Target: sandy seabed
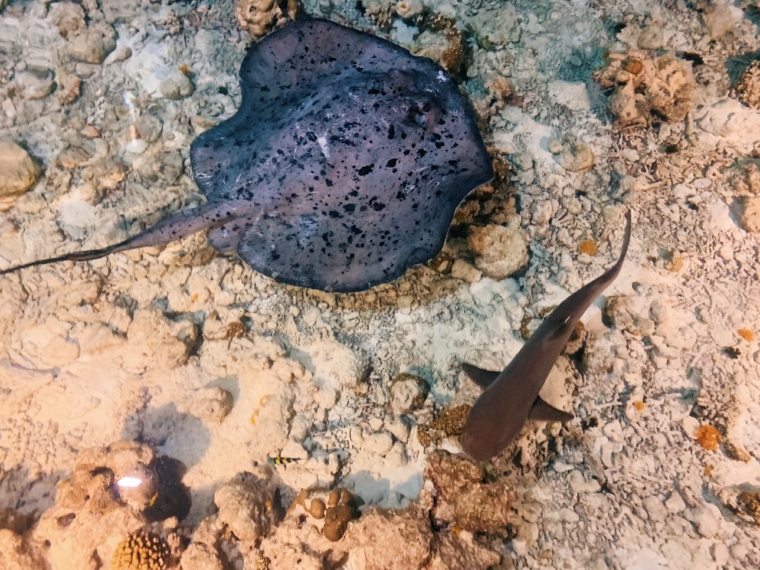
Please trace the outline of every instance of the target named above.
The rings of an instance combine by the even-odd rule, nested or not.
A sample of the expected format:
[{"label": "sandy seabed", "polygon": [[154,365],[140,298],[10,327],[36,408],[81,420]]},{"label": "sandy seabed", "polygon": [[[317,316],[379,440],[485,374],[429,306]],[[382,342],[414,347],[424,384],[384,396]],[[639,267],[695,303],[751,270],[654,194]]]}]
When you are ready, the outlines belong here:
[{"label": "sandy seabed", "polygon": [[[200,234],[162,248],[132,251],[85,263],[62,263],[0,276],[0,562],[12,568],[133,568],[112,553],[153,548],[166,567],[199,568],[689,568],[755,568],[760,566],[760,351],[760,262],[760,63],[760,8],[754,2],[506,2],[305,0],[302,11],[375,33],[444,64],[469,94],[497,169],[497,179],[462,203],[442,256],[390,284],[359,294],[336,295],[285,286],[252,271],[235,256],[217,254]],[[203,202],[191,174],[188,152],[193,137],[235,113],[240,97],[236,73],[252,35],[291,18],[286,3],[247,1],[241,28],[233,0],[174,2],[87,0],[80,2],[4,1],[0,25],[0,267],[118,242],[177,210]],[[496,370],[506,365],[549,308],[608,268],[619,252],[625,210],[634,213],[634,234],[623,273],[584,317],[584,331],[555,368],[543,392],[547,400],[577,416],[568,424],[529,423],[505,454],[482,467],[459,456],[456,428],[435,430],[476,398],[479,390],[460,372],[461,361]],[[129,471],[141,472],[151,491],[116,490],[115,482]],[[299,460],[274,467],[266,459],[281,456]],[[529,261],[514,254],[520,243],[528,244]],[[139,538],[141,528],[162,543]]]}]

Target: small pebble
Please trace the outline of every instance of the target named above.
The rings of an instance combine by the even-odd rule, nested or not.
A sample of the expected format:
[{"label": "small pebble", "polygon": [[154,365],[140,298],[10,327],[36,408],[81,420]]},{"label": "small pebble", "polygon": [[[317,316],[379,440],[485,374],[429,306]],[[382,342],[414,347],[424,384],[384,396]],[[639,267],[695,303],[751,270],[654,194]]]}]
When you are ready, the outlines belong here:
[{"label": "small pebble", "polygon": [[22,97],[27,100],[33,100],[45,98],[51,93],[54,85],[52,74],[47,71],[25,71],[18,74],[15,79],[15,84]]},{"label": "small pebble", "polygon": [[40,167],[23,148],[12,141],[0,139],[0,211],[9,208],[18,197],[30,189],[38,179],[42,171]]},{"label": "small pebble", "polygon": [[194,91],[194,87],[189,78],[180,72],[177,71],[172,73],[169,77],[160,83],[160,91],[163,96],[168,99],[177,100],[185,98],[191,95]]}]

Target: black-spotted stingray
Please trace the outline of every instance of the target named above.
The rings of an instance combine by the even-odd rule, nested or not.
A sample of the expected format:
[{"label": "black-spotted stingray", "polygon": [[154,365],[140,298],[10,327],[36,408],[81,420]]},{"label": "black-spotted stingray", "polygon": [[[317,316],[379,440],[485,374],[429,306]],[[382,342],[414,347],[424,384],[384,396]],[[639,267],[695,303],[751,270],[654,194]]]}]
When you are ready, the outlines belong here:
[{"label": "black-spotted stingray", "polygon": [[254,269],[283,283],[336,292],[360,291],[399,278],[410,266],[427,261],[440,251],[457,205],[472,189],[492,179],[492,166],[469,105],[447,73],[433,61],[411,55],[407,50],[382,39],[328,21],[310,20],[291,23],[252,45],[240,68],[242,104],[234,116],[196,138],[191,145],[193,174],[208,203],[201,207],[182,211],[120,244],[21,265],[1,273],[35,265],[67,260],[87,260],[130,249],[165,244],[204,229],[211,245],[219,251],[234,251]]}]

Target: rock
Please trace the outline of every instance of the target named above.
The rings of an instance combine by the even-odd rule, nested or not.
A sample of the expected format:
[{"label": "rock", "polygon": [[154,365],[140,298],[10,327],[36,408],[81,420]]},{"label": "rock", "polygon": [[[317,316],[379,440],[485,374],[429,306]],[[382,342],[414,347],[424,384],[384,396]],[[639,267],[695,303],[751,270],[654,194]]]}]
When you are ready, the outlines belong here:
[{"label": "rock", "polygon": [[524,267],[529,262],[528,251],[528,238],[516,219],[512,224],[505,226],[491,224],[484,227],[470,227],[467,243],[471,251],[476,254],[475,264],[479,270],[492,279],[501,280],[506,278]]},{"label": "rock", "polygon": [[58,28],[62,36],[65,37],[86,27],[84,10],[80,5],[72,2],[56,2],[51,5],[49,11],[48,15],[53,24]]},{"label": "rock", "polygon": [[594,164],[595,159],[594,154],[589,145],[581,142],[575,142],[565,146],[559,156],[559,162],[564,168],[571,172],[579,172],[589,170]]},{"label": "rock", "polygon": [[587,482],[581,472],[575,469],[569,472],[567,479],[573,494],[590,493],[596,493],[601,490],[601,486],[597,480],[591,479]]},{"label": "rock", "polygon": [[38,179],[41,173],[41,168],[24,149],[11,140],[0,139],[0,211],[10,208],[18,197],[30,189]]},{"label": "rock", "polygon": [[724,567],[728,565],[729,559],[729,554],[728,547],[724,543],[720,542],[716,542],[711,549],[711,553],[718,567]]},{"label": "rock", "polygon": [[470,283],[474,283],[480,281],[482,278],[482,273],[470,263],[462,259],[456,259],[452,265],[450,273],[452,277],[466,281]]},{"label": "rock", "polygon": [[7,529],[0,529],[0,566],[5,570],[44,570],[48,567],[40,556],[30,546],[24,538]]},{"label": "rock", "polygon": [[257,40],[275,29],[283,26],[297,17],[300,6],[299,0],[238,0],[235,10],[235,14],[239,27],[249,33],[253,39]]},{"label": "rock", "polygon": [[214,502],[219,509],[218,516],[219,521],[225,524],[238,539],[244,541],[250,541],[257,540],[268,535],[278,522],[277,510],[277,487],[269,480],[261,479],[251,473],[242,473],[217,490],[214,496]]},{"label": "rock", "polygon": [[146,510],[153,502],[159,486],[158,475],[154,467],[155,453],[148,445],[127,440],[116,442],[108,446],[89,448],[79,453],[74,469],[74,475],[70,486],[62,485],[59,489],[60,501],[62,505],[79,504],[81,492],[87,485],[82,483],[95,472],[106,470],[110,473],[115,483],[128,476],[140,480],[137,486],[116,486],[115,500],[121,501],[140,512]]},{"label": "rock", "polygon": [[68,73],[64,70],[60,69],[56,75],[57,84],[56,97],[62,105],[69,104],[76,100],[80,96],[81,90],[81,80],[75,75]]},{"label": "rock", "polygon": [[130,349],[123,359],[125,368],[138,372],[149,366],[154,367],[171,369],[184,364],[197,338],[197,331],[193,323],[187,320],[176,322],[169,321],[160,311],[152,308],[138,310],[127,332]]},{"label": "rock", "polygon": [[[152,467],[155,455],[147,445],[127,441],[114,443],[110,446],[86,449],[77,456],[72,476],[60,482],[57,487],[54,505],[44,512],[29,535],[33,544],[45,544],[45,556],[50,568],[92,568],[92,560],[110,560],[119,543],[125,538],[143,529],[148,521],[141,511],[152,501],[157,490],[156,474]],[[136,478],[138,485],[130,487],[117,484],[126,475]]]},{"label": "rock", "polygon": [[657,496],[648,496],[642,502],[651,521],[660,522],[665,521],[669,514],[665,504],[661,498]]},{"label": "rock", "polygon": [[432,482],[436,490],[436,500],[432,512],[433,516],[437,521],[448,523],[473,533],[500,534],[504,533],[508,522],[508,517],[514,492],[503,477],[494,482],[486,482],[484,471],[471,460],[462,455],[456,455],[444,450],[436,450],[428,456],[424,477]]},{"label": "rock", "polygon": [[69,56],[78,61],[95,64],[101,64],[105,59],[107,55],[115,49],[116,45],[113,35],[113,31],[109,28],[105,31],[101,31],[96,28],[87,28],[78,32],[70,37],[67,43],[66,50]]},{"label": "rock", "polygon": [[412,52],[416,55],[422,57],[426,57],[437,62],[449,73],[456,74],[460,71],[464,62],[463,39],[461,33],[455,28],[449,27],[440,32],[435,33],[430,31],[426,31],[419,35],[415,42]]},{"label": "rock", "polygon": [[364,441],[364,448],[370,452],[381,456],[385,456],[390,451],[393,446],[393,438],[391,434],[385,431],[378,431],[368,436]]},{"label": "rock", "polygon": [[735,26],[743,17],[743,12],[739,9],[727,3],[715,3],[705,8],[702,18],[712,41],[722,39],[728,32],[732,31]]},{"label": "rock", "polygon": [[556,80],[548,83],[548,95],[554,103],[562,106],[574,111],[588,111],[591,107],[590,101],[587,89],[585,84],[581,82],[574,83],[560,80]]},{"label": "rock", "polygon": [[391,382],[390,388],[391,400],[391,405],[394,413],[398,416],[405,414],[418,409],[423,405],[429,391],[429,385],[425,379],[417,375],[406,373],[402,373],[395,376]]},{"label": "rock", "polygon": [[29,100],[33,100],[45,98],[52,92],[54,83],[52,75],[48,70],[42,71],[25,71],[17,74],[14,82],[15,86],[22,98]]},{"label": "rock", "polygon": [[478,44],[484,49],[490,51],[494,49],[496,45],[503,45],[519,41],[521,33],[519,18],[517,11],[511,3],[501,3],[493,6],[482,5],[477,11],[466,11],[459,14],[458,20],[464,25],[469,24],[475,32],[475,38]]},{"label": "rock", "polygon": [[203,542],[197,542],[194,540],[182,554],[181,561],[181,566],[182,570],[224,570],[225,566],[219,552],[212,546]]},{"label": "rock", "polygon": [[487,548],[475,541],[473,534],[456,529],[447,529],[436,534],[438,546],[432,560],[425,570],[481,569],[493,568],[499,570],[506,570],[510,567],[497,566],[501,561],[501,556],[496,552]]},{"label": "rock", "polygon": [[744,104],[753,109],[760,109],[760,61],[757,60],[752,62],[742,74],[739,79],[735,87],[734,91],[738,99]]},{"label": "rock", "polygon": [[168,99],[177,100],[185,98],[191,95],[194,91],[194,87],[189,78],[179,71],[175,71],[168,77],[160,83],[160,91],[163,96]]},{"label": "rock", "polygon": [[681,496],[679,492],[673,491],[671,495],[665,502],[665,507],[672,513],[679,513],[686,509],[686,505]]},{"label": "rock", "polygon": [[405,510],[400,511],[371,508],[357,521],[351,522],[344,537],[344,548],[349,549],[349,560],[363,560],[363,570],[388,570],[393,569],[418,570],[424,567],[431,555],[431,543],[434,538],[427,512],[413,504]]},{"label": "rock", "polygon": [[652,24],[643,29],[639,35],[637,40],[637,44],[639,48],[655,50],[660,49],[664,46],[664,33],[662,27],[658,25]]},{"label": "rock", "polygon": [[618,330],[625,330],[634,335],[639,336],[644,336],[654,332],[654,322],[647,317],[641,315],[630,306],[630,301],[628,297],[619,295],[612,295],[607,297],[607,301],[602,312],[604,321],[609,325],[613,325]]},{"label": "rock", "polygon": [[714,538],[720,532],[720,523],[723,519],[719,509],[715,505],[709,504],[704,504],[691,510],[690,519],[696,524],[698,533],[704,538],[710,539]]},{"label": "rock", "polygon": [[232,394],[228,391],[218,387],[208,387],[197,391],[190,407],[190,412],[201,419],[212,423],[221,424],[231,410],[234,402]]},{"label": "rock", "polygon": [[100,0],[99,3],[106,21],[110,23],[121,22],[129,24],[136,19],[143,9],[140,0]]},{"label": "rock", "polygon": [[760,233],[760,197],[749,197],[746,196],[737,198],[737,210],[740,226],[747,231],[754,233]]},{"label": "rock", "polygon": [[123,45],[118,47],[110,54],[105,62],[106,66],[117,62],[127,61],[132,55],[132,49],[128,46]]}]

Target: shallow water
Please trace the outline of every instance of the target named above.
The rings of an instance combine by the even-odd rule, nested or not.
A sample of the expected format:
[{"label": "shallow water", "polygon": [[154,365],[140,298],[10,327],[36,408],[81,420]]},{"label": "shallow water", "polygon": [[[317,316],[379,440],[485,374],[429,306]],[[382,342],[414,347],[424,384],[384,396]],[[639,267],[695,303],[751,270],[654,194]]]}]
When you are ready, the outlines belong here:
[{"label": "shallow water", "polygon": [[[497,174],[493,184],[473,192],[460,206],[442,254],[427,266],[412,268],[398,281],[346,296],[285,286],[254,272],[235,256],[217,254],[200,234],[167,246],[121,253],[97,261],[50,265],[0,277],[0,530],[0,558],[11,568],[32,568],[44,557],[54,568],[109,567],[119,543],[142,527],[167,540],[183,567],[211,568],[214,556],[237,568],[292,568],[293,559],[320,569],[332,555],[332,568],[484,568],[501,558],[500,568],[682,568],[754,567],[759,564],[756,493],[760,487],[758,332],[757,151],[760,146],[760,110],[751,107],[760,85],[750,72],[736,82],[760,49],[756,9],[747,3],[706,5],[648,2],[438,2],[378,2],[308,0],[304,12],[377,34],[446,66],[473,104]],[[2,147],[0,178],[0,267],[115,243],[182,208],[203,203],[189,165],[189,145],[197,135],[234,114],[241,101],[237,73],[251,35],[236,20],[234,2],[46,2],[11,2],[0,14],[0,138],[16,143]],[[456,416],[480,394],[459,370],[462,361],[495,371],[505,366],[548,311],[615,261],[628,208],[634,211],[634,237],[621,276],[584,316],[585,333],[556,365],[541,396],[577,417],[567,424],[528,423],[516,443],[452,493],[442,482],[439,449],[459,453]],[[347,488],[366,504],[339,542],[328,542],[322,520],[297,509],[278,523],[275,487],[286,508],[299,492],[314,486]],[[443,507],[470,489],[491,497],[473,510],[493,513],[501,531]],[[404,509],[397,519],[380,519],[375,507]],[[141,446],[91,451],[122,440],[138,441]],[[401,537],[391,533],[401,522],[417,530]],[[117,481],[136,474],[142,485],[127,487]],[[299,460],[280,465],[266,462],[276,456]]]}]

